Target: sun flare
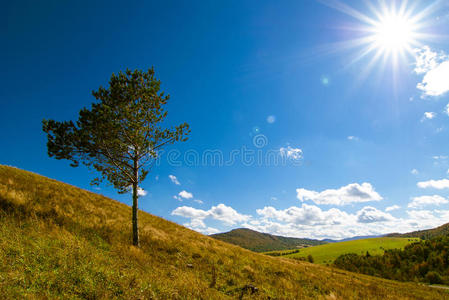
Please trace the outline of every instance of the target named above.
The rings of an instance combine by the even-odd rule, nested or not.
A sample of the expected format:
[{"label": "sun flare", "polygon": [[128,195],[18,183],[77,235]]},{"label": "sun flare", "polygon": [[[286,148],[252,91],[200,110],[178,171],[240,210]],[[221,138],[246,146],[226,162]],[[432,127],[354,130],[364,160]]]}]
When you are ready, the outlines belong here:
[{"label": "sun flare", "polygon": [[414,24],[411,20],[404,16],[393,14],[386,14],[375,24],[373,30],[374,32],[373,37],[373,41],[376,47],[381,50],[387,52],[401,52],[410,49],[415,40]]}]

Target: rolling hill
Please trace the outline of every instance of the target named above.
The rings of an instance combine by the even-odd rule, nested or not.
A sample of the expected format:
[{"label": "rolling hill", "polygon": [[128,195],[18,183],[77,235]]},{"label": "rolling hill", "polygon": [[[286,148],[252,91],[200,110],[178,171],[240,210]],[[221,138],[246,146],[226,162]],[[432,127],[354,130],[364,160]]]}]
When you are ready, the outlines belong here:
[{"label": "rolling hill", "polygon": [[263,252],[279,250],[284,250],[300,248],[323,244],[326,243],[318,240],[308,239],[293,238],[273,235],[265,233],[261,233],[247,228],[240,228],[224,233],[209,235],[216,239],[239,246],[257,252]]},{"label": "rolling hill", "polygon": [[417,231],[406,233],[401,234],[399,233],[393,233],[386,236],[393,237],[416,237],[422,239],[428,239],[436,237],[445,236],[449,235],[449,222],[438,227],[432,229]]},{"label": "rolling hill", "polygon": [[373,238],[353,240],[322,245],[301,249],[297,252],[293,252],[286,251],[286,255],[282,255],[282,252],[269,252],[268,255],[279,255],[290,258],[307,258],[310,254],[313,258],[315,263],[324,264],[331,264],[335,259],[341,255],[349,253],[361,254],[365,255],[367,251],[372,255],[383,254],[386,249],[399,249],[411,243],[420,240],[416,238],[380,237],[382,238]]},{"label": "rolling hill", "polygon": [[443,299],[449,296],[448,292],[410,283],[401,283],[288,259],[265,256],[203,235],[163,219],[140,211],[141,248],[130,246],[130,223],[131,207],[108,198],[32,173],[6,166],[0,166],[0,262],[0,293],[2,299],[181,299],[397,299]]}]

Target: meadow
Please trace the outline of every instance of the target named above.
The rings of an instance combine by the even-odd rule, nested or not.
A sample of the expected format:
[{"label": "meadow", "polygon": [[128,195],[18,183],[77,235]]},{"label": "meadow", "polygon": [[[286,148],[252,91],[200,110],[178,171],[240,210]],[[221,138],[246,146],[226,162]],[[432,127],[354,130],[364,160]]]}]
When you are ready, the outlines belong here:
[{"label": "meadow", "polygon": [[140,210],[141,248],[131,246],[131,210],[129,206],[103,196],[29,172],[14,168],[0,165],[0,262],[0,293],[3,299],[231,299],[439,299],[449,298],[449,293],[413,283],[402,283],[295,260],[255,253],[236,246],[219,241]]},{"label": "meadow", "polygon": [[352,253],[364,255],[368,252],[372,255],[382,255],[386,249],[402,249],[407,245],[414,242],[418,242],[420,238],[405,238],[383,237],[378,238],[372,238],[356,240],[341,242],[331,243],[300,249],[293,251],[292,250],[267,252],[266,254],[273,255],[279,255],[283,257],[294,258],[306,258],[310,255],[313,257],[314,263],[323,264],[331,264],[338,256],[345,254]]}]

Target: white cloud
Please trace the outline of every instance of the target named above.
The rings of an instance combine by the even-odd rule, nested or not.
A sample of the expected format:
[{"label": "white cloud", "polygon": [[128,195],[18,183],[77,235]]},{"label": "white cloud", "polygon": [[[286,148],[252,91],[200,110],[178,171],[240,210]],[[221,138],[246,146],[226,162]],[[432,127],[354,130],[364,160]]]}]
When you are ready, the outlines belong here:
[{"label": "white cloud", "polygon": [[334,208],[327,211],[322,211],[319,207],[307,205],[304,207],[293,207],[283,210],[278,210],[272,207],[267,207],[257,210],[260,219],[252,219],[241,226],[262,232],[285,236],[321,239],[326,238],[339,239],[356,236],[379,235],[395,232],[407,232],[432,228],[440,225],[446,223],[449,218],[449,210],[434,211],[422,210],[416,210],[407,211],[408,218],[394,218],[389,214],[372,207],[365,207],[353,214],[348,213]]},{"label": "white cloud", "polygon": [[346,205],[351,203],[355,203],[375,201],[379,201],[383,199],[374,189],[370,183],[362,183],[361,185],[357,183],[353,183],[342,187],[338,189],[328,189],[321,192],[318,192],[301,188],[296,189],[298,199],[303,202],[308,200],[312,201],[317,204],[334,205]]},{"label": "white cloud", "polygon": [[172,175],[168,175],[169,178],[174,184],[179,185],[180,185],[180,183],[177,178],[176,176]]},{"label": "white cloud", "polygon": [[416,169],[412,169],[411,172],[411,174],[416,175],[420,174],[418,173],[420,172]]},{"label": "white cloud", "polygon": [[269,115],[267,118],[267,122],[270,124],[274,123],[276,121],[276,117],[273,115]]},{"label": "white cloud", "polygon": [[434,195],[430,196],[424,196],[414,197],[410,203],[408,205],[409,208],[419,208],[430,205],[436,205],[438,206],[442,204],[446,204],[449,203],[449,201],[443,197],[438,195]]},{"label": "white cloud", "polygon": [[436,160],[444,160],[448,158],[448,156],[442,155],[438,155],[431,157]]},{"label": "white cloud", "polygon": [[231,207],[227,206],[223,204],[218,204],[220,205],[214,206],[208,211],[210,215],[210,217],[214,219],[219,220],[229,225],[234,225],[232,224],[244,222],[250,219],[250,216],[246,215],[240,214],[235,210]]},{"label": "white cloud", "polygon": [[432,119],[436,116],[436,113],[432,112],[425,112],[423,116],[423,119],[421,120]]},{"label": "white cloud", "polygon": [[203,201],[198,199],[195,199],[194,202],[201,204],[203,204]]},{"label": "white cloud", "polygon": [[185,199],[189,199],[193,198],[193,194],[184,190],[183,190],[178,194],[181,198]]},{"label": "white cloud", "polygon": [[218,233],[220,232],[218,229],[211,227],[206,226],[202,219],[192,219],[191,222],[183,224],[184,226],[196,231],[200,232],[207,235]]},{"label": "white cloud", "polygon": [[429,188],[442,189],[449,188],[449,180],[447,179],[442,179],[440,180],[431,180],[419,182],[418,181],[417,186],[420,188]]},{"label": "white cloud", "polygon": [[449,57],[443,52],[438,53],[432,50],[427,46],[425,46],[420,49],[415,49],[415,60],[416,58],[415,71],[418,74],[424,74],[421,82],[417,84],[417,88],[423,92],[423,96],[439,96],[444,94],[449,91]]},{"label": "white cloud", "polygon": [[209,212],[200,209],[196,209],[192,207],[185,206],[181,206],[172,211],[172,215],[182,216],[182,217],[194,219],[201,219],[201,220],[209,216]]},{"label": "white cloud", "polygon": [[286,157],[294,160],[298,160],[302,158],[302,150],[299,148],[294,148],[290,146],[286,146],[288,147],[281,147],[279,150],[281,154],[282,155]]},{"label": "white cloud", "polygon": [[292,224],[301,225],[310,225],[341,224],[341,222],[347,221],[352,217],[348,214],[338,209],[334,208],[327,211],[324,211],[317,206],[311,205],[304,204],[300,207],[293,206],[284,210],[278,210],[270,206],[259,209],[256,210],[257,214],[266,219],[272,219]]},{"label": "white cloud", "polygon": [[365,223],[381,222],[394,220],[394,218],[389,214],[381,211],[373,207],[367,206],[360,210],[357,214],[357,218],[358,222]]},{"label": "white cloud", "polygon": [[[138,186],[137,192],[138,196],[146,196],[147,194],[147,192],[141,188],[139,187]],[[128,191],[131,193],[133,193],[133,188],[132,186],[128,186]]]},{"label": "white cloud", "polygon": [[354,136],[348,136],[347,139],[350,140],[358,141],[360,139],[358,137]]},{"label": "white cloud", "polygon": [[388,207],[384,210],[387,212],[395,210],[400,209],[400,206],[396,205],[393,205]]},{"label": "white cloud", "polygon": [[172,211],[172,215],[180,216],[191,219],[191,222],[188,224],[194,224],[193,222],[197,222],[195,224],[199,224],[199,219],[202,223],[204,219],[209,218],[220,221],[227,225],[233,225],[237,223],[241,223],[250,220],[251,216],[238,213],[238,212],[231,207],[224,204],[218,204],[217,206],[213,206],[208,210],[196,209],[192,207],[185,206],[179,207]]},{"label": "white cloud", "polygon": [[148,193],[144,190],[140,188],[139,187],[137,192],[139,197],[140,196],[146,196],[147,194]]}]

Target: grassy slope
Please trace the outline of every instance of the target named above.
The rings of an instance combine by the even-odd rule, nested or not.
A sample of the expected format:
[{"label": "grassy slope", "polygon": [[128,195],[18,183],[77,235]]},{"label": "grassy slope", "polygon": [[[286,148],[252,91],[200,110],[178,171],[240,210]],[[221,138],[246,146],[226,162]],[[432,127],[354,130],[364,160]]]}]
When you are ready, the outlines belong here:
[{"label": "grassy slope", "polygon": [[243,248],[258,252],[262,252],[278,250],[296,249],[301,246],[318,245],[325,243],[317,240],[293,238],[277,236],[265,233],[262,233],[244,228],[240,228],[224,233],[211,235],[210,236],[219,240],[243,247]]},{"label": "grassy slope", "polygon": [[292,258],[297,257],[306,257],[309,255],[313,256],[315,263],[319,263],[323,264],[332,262],[340,255],[349,253],[364,254],[368,251],[371,255],[383,254],[384,250],[388,249],[403,248],[406,244],[420,240],[416,238],[397,238],[383,237],[381,238],[373,238],[332,243],[302,249],[297,253],[285,255],[284,257],[288,257]]},{"label": "grassy slope", "polygon": [[417,231],[402,234],[396,233],[394,233],[387,236],[394,237],[417,237],[423,239],[429,239],[435,237],[444,236],[449,234],[449,222],[438,227],[432,229]]},{"label": "grassy slope", "polygon": [[141,239],[142,245],[140,249],[130,246],[130,223],[131,211],[128,206],[102,196],[28,172],[0,165],[0,262],[0,295],[4,298],[115,298],[138,299],[148,298],[159,299],[216,299],[237,298],[242,295],[242,287],[250,283],[260,289],[255,295],[243,295],[243,299],[305,299],[309,298],[348,299],[396,299],[400,298],[419,299],[437,299],[449,296],[447,292],[410,284],[394,282],[288,259],[277,258],[255,253],[205,236],[163,219],[144,212],[140,212]]}]

